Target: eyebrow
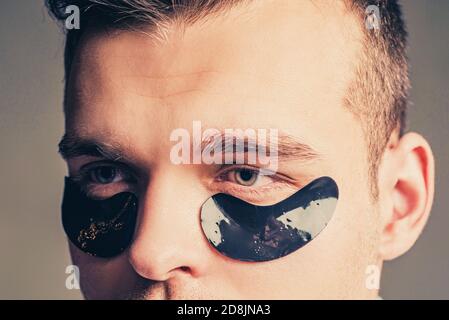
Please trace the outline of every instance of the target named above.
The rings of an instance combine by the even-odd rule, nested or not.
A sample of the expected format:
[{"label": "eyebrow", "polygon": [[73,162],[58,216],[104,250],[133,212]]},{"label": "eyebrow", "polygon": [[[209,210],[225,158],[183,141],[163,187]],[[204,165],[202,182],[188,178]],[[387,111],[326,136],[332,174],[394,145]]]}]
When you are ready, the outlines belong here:
[{"label": "eyebrow", "polygon": [[[272,152],[269,139],[253,139],[247,136],[227,134],[224,130],[217,134],[209,136],[201,141],[201,152],[209,151],[217,148],[225,153],[229,152],[234,154],[239,147],[243,153],[252,152],[257,152],[260,150],[270,153]],[[293,160],[300,160],[304,162],[316,160],[320,159],[322,155],[311,146],[288,134],[283,133],[279,133],[276,151],[280,161]]]},{"label": "eyebrow", "polygon": [[[91,138],[85,138],[74,135],[64,134],[58,145],[60,155],[66,160],[72,158],[82,156],[89,156],[107,159],[113,161],[123,161],[132,162],[130,158],[125,154],[120,144],[112,142],[106,142]],[[224,131],[219,133],[219,139],[215,136],[210,136],[200,142],[201,152],[216,148],[221,146],[223,153],[230,152],[236,153],[239,147],[243,146],[242,152],[257,152],[257,150],[266,150],[271,153],[269,140],[267,139],[263,142],[258,141],[237,135],[229,135]],[[320,159],[322,155],[309,145],[298,140],[297,138],[290,135],[281,133],[278,138],[277,149],[278,156],[280,161],[295,160],[299,160],[306,162]]]},{"label": "eyebrow", "polygon": [[120,145],[115,143],[107,143],[96,139],[84,138],[72,135],[64,134],[58,145],[58,150],[60,154],[64,159],[68,159],[80,156],[89,156],[103,158],[115,161],[127,159],[127,156],[123,153]]}]

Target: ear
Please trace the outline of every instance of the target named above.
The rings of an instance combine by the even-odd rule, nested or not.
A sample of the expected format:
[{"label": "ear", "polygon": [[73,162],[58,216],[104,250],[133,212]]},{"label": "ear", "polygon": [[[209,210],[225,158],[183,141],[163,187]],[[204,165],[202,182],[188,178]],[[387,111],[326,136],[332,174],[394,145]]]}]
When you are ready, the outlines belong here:
[{"label": "ear", "polygon": [[380,255],[383,260],[391,260],[407,252],[417,240],[427,222],[430,212],[434,194],[434,159],[430,146],[423,137],[415,133],[408,133],[396,141],[391,141],[387,147],[379,167],[379,194],[381,221],[381,238],[379,250]]}]

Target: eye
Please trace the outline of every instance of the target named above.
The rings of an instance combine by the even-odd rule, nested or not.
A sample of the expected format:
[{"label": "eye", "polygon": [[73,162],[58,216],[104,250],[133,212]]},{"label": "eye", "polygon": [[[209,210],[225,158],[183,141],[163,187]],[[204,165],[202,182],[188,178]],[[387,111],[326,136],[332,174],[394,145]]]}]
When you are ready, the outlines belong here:
[{"label": "eye", "polygon": [[259,177],[259,173],[256,171],[244,168],[242,169],[238,169],[231,172],[229,173],[232,174],[235,181],[237,183],[244,186],[252,186],[258,181]]},{"label": "eye", "polygon": [[90,170],[90,178],[92,182],[100,184],[108,184],[120,181],[120,179],[122,179],[119,169],[113,166],[99,166]]},{"label": "eye", "polygon": [[227,168],[217,176],[216,180],[211,185],[212,192],[223,193],[231,195],[251,203],[257,203],[261,205],[267,205],[276,203],[294,193],[297,188],[296,181],[280,173],[273,172],[267,169],[246,166],[232,166]]}]

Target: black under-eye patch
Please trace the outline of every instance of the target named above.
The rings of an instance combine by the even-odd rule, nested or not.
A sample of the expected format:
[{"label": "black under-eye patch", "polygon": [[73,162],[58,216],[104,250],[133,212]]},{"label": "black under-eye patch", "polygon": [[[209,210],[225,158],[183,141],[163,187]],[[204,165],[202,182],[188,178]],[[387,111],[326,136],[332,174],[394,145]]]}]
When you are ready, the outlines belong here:
[{"label": "black under-eye patch", "polygon": [[106,258],[116,256],[126,249],[130,244],[132,240],[137,217],[138,201],[137,197],[133,193],[125,192],[119,193],[110,198],[103,200],[95,200],[88,197],[80,188],[77,183],[66,177],[64,193],[62,205],[62,223],[65,231],[68,237],[73,244],[83,251],[91,255]]},{"label": "black under-eye patch", "polygon": [[258,262],[277,259],[295,251],[314,239],[325,227],[334,213],[338,197],[338,188],[334,180],[328,177],[322,177],[313,181],[297,192],[286,199],[276,204],[268,206],[260,206],[254,205],[232,196],[225,194],[217,194],[208,199],[201,208],[201,223],[203,231],[214,248],[222,254],[233,259]]},{"label": "black under-eye patch", "polygon": [[[222,254],[233,259],[258,262],[277,259],[297,250],[315,238],[324,228],[332,217],[338,198],[338,188],[334,180],[328,177],[322,177],[315,180],[285,200],[270,206],[257,206],[226,194],[217,194],[208,199],[201,207],[201,228],[212,246]],[[109,258],[120,254],[131,244],[137,219],[138,199],[133,193],[123,192],[104,200],[95,200],[87,197],[76,182],[66,177],[62,209],[62,220],[64,229],[71,242],[84,252],[97,257]]]}]

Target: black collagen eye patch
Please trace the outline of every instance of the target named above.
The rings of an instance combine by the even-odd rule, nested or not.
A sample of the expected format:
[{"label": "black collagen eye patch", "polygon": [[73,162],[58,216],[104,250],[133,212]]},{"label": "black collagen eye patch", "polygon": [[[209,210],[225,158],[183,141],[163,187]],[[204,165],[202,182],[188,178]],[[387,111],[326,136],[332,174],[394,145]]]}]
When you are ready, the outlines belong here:
[{"label": "black collagen eye patch", "polygon": [[133,193],[125,192],[119,193],[110,198],[103,200],[94,200],[86,196],[76,183],[66,177],[64,195],[62,205],[62,223],[65,231],[68,237],[73,244],[83,251],[94,256],[103,257],[112,257],[118,255],[128,247],[132,240],[137,217],[138,199]]},{"label": "black collagen eye patch", "polygon": [[[270,206],[257,206],[226,194],[217,194],[208,199],[201,207],[201,226],[205,235],[214,248],[227,257],[243,261],[268,261],[282,257],[300,248],[318,235],[324,228],[332,217],[338,198],[338,188],[334,180],[328,177],[322,177],[315,180],[285,200]],[[88,197],[71,178],[66,178],[62,209],[62,221],[64,229],[70,241],[81,250],[93,256],[108,258],[118,255],[131,244],[137,219],[138,199],[133,193],[123,192],[104,200],[95,200]]]},{"label": "black collagen eye patch", "polygon": [[313,181],[294,194],[279,203],[268,206],[257,206],[223,193],[214,195],[203,204],[201,210],[201,226],[207,238],[214,248],[227,257],[243,261],[250,261],[257,262],[273,260],[287,255],[297,250],[312,240],[323,230],[330,220],[334,212],[338,198],[338,188],[334,180],[328,177],[322,177]]}]

